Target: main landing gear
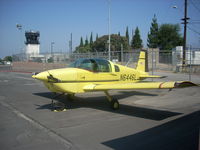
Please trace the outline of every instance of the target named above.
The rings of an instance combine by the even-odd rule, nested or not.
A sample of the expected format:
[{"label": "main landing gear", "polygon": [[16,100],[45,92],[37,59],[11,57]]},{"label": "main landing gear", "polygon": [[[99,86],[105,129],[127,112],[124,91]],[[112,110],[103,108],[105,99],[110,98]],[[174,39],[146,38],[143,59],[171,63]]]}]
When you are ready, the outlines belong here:
[{"label": "main landing gear", "polygon": [[73,102],[75,99],[75,94],[67,94],[67,100],[70,100],[68,101]]},{"label": "main landing gear", "polygon": [[104,93],[105,93],[107,98],[110,103],[110,107],[114,110],[120,109],[119,108],[119,103],[117,99],[110,96],[108,92],[109,91],[104,91]]},{"label": "main landing gear", "polygon": [[[66,110],[66,104],[62,103],[63,102],[54,102],[54,100],[60,97],[65,95],[65,93],[60,94],[54,93],[54,95],[51,102],[51,110],[55,112],[67,111]],[[119,108],[119,103],[117,99],[112,97],[112,96],[109,95],[108,91],[104,91],[105,94],[110,104],[110,107],[114,110],[120,109]],[[74,94],[68,94],[67,97],[68,100],[73,101],[74,99]]]}]

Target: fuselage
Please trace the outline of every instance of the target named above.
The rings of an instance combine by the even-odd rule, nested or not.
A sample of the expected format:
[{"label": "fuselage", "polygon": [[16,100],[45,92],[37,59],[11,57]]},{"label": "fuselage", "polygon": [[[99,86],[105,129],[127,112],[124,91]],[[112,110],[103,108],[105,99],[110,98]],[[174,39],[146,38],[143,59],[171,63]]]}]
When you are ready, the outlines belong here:
[{"label": "fuselage", "polygon": [[90,84],[104,84],[125,83],[132,83],[140,81],[145,78],[139,78],[142,76],[149,75],[145,72],[141,71],[131,68],[117,64],[115,64],[109,61],[100,59],[85,59],[81,61],[83,62],[74,63],[70,68],[66,68],[50,70],[42,72],[34,76],[33,77],[42,81],[43,81],[44,84],[50,91],[58,93],[82,93],[86,92],[84,89],[84,87]]}]

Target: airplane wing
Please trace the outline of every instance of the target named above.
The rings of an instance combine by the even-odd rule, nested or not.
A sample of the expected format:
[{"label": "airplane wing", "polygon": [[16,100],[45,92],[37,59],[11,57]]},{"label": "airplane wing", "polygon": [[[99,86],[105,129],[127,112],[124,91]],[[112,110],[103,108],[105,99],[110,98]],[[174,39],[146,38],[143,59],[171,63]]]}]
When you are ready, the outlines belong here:
[{"label": "airplane wing", "polygon": [[116,90],[126,90],[143,89],[165,89],[178,88],[192,86],[197,86],[197,85],[191,82],[187,81],[178,81],[176,82],[146,82],[130,83],[112,84],[90,84],[85,86],[84,89],[86,91],[99,91]]}]

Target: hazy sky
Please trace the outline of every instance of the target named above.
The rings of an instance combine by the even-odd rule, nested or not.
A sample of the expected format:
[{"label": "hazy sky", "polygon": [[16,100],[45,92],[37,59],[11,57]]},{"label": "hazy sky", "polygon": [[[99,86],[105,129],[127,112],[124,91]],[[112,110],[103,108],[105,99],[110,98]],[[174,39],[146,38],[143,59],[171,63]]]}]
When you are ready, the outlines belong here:
[{"label": "hazy sky", "polygon": [[[57,51],[68,52],[69,48],[70,33],[73,33],[73,49],[79,45],[81,35],[85,40],[86,36],[90,37],[91,32],[93,32],[93,40],[98,32],[99,37],[108,33],[108,0],[0,0],[0,58],[9,55],[15,54],[20,52],[20,47],[24,46],[25,37],[24,32],[31,30],[40,32],[41,52],[50,52],[50,43],[55,41],[54,50]],[[123,36],[127,25],[129,28],[129,32],[130,36],[133,28],[139,27],[144,46],[146,47],[147,36],[153,16],[155,13],[159,24],[167,23],[180,24],[183,31],[183,26],[180,19],[183,17],[184,7],[184,0],[111,0],[111,33],[116,33],[120,32]],[[197,24],[193,21],[200,20],[200,0],[188,0],[189,3],[188,8],[188,15],[193,23],[188,26],[194,31],[188,30],[188,43],[196,47],[200,47],[200,23]],[[16,24],[18,23],[22,25],[22,32],[16,29]],[[178,6],[175,10],[173,6]],[[199,32],[197,34],[193,31]]]}]

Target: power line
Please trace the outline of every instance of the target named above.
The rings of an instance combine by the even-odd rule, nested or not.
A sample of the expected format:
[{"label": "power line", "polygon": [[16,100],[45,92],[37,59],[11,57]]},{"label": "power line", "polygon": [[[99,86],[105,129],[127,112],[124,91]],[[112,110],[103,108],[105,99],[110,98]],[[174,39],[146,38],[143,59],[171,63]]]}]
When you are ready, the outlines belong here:
[{"label": "power line", "polygon": [[200,24],[200,20],[190,20],[189,24]]},{"label": "power line", "polygon": [[200,24],[200,22],[189,22],[189,24]]},{"label": "power line", "polygon": [[196,31],[197,30],[190,28],[192,27],[187,26],[188,29],[199,35],[200,35],[200,32]]},{"label": "power line", "polygon": [[200,9],[194,4],[192,0],[190,0],[191,4],[200,12]]}]

